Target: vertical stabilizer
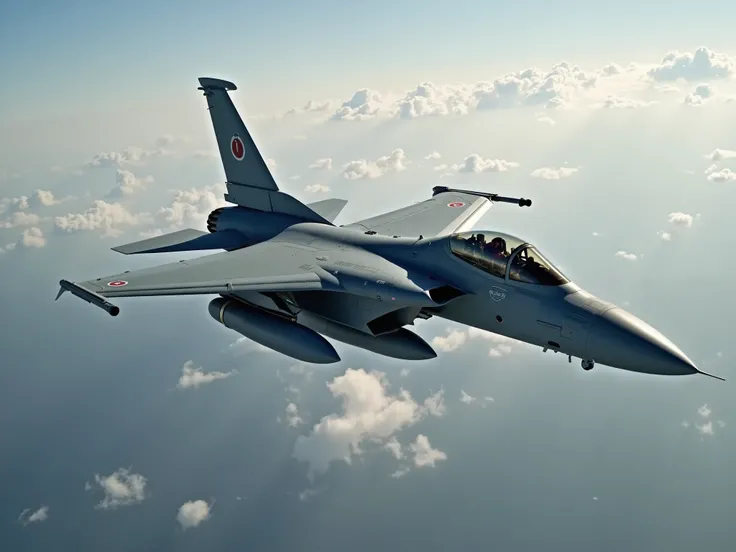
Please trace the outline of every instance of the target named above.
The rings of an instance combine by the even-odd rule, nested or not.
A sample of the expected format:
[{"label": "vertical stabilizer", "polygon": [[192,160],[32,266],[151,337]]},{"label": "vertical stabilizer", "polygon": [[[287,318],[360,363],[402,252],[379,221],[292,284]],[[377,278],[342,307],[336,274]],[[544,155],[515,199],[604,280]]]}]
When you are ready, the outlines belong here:
[{"label": "vertical stabilizer", "polygon": [[252,139],[227,91],[238,89],[233,83],[213,78],[199,77],[200,87],[207,99],[208,107],[228,184],[234,184],[267,190],[278,190],[276,183],[265,162]]}]

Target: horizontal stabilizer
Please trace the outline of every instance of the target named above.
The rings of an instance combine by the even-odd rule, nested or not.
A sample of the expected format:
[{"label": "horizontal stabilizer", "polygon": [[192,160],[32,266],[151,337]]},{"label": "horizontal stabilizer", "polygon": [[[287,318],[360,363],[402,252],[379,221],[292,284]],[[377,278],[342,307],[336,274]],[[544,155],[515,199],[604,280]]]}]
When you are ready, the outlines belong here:
[{"label": "horizontal stabilizer", "polygon": [[233,250],[246,246],[250,243],[244,235],[234,230],[226,230],[213,233],[204,232],[194,229],[186,229],[111,248],[114,250],[125,255],[146,253],[157,253],[191,251],[220,249]]},{"label": "horizontal stabilizer", "polygon": [[327,199],[308,204],[306,206],[332,224],[348,202],[347,200],[339,199]]}]

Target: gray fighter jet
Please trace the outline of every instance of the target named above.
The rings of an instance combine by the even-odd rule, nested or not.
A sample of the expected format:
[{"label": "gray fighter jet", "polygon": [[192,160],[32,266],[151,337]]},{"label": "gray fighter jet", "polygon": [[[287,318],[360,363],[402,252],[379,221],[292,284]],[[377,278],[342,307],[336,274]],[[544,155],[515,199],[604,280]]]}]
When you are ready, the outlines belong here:
[{"label": "gray fighter jet", "polygon": [[530,206],[531,200],[504,197],[490,193],[435,186],[431,199],[365,220],[338,226],[333,223],[347,201],[330,199],[306,205],[279,189],[228,94],[236,85],[216,78],[198,79],[207,102],[227,181],[226,201],[234,205],[216,209],[207,217],[208,232],[188,229],[113,248],[122,254],[224,250],[207,256],[76,283],[61,279],[60,297],[66,290],[117,317],[119,310],[108,298],[143,296],[209,294],[218,296],[208,305],[211,316],[225,326],[273,350],[309,363],[334,363],[341,359],[324,336],[387,356],[407,360],[431,359],[437,355],[428,343],[405,327],[420,319],[440,317],[522,341],[581,360],[583,369],[590,370],[596,363],[637,372],[666,375],[702,374],[691,360],[666,337],[630,313],[581,289],[557,269],[535,246],[520,238],[495,231],[471,230],[494,202]]}]

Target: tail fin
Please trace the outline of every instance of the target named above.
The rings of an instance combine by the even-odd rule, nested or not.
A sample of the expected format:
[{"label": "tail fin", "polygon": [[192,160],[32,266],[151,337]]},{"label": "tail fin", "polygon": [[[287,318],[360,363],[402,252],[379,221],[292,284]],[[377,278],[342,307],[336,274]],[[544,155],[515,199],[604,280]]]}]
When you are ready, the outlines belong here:
[{"label": "tail fin", "polygon": [[228,93],[229,90],[237,90],[236,86],[230,82],[218,79],[202,77],[199,82],[206,98],[228,184],[235,184],[275,191],[279,190],[265,162],[245,126]]},{"label": "tail fin", "polygon": [[199,77],[200,88],[207,99],[208,106],[226,176],[228,193],[224,196],[227,201],[251,209],[281,213],[291,215],[307,221],[331,224],[331,222],[290,195],[280,191],[265,162],[252,139],[227,92],[238,88],[231,82],[215,78]]}]

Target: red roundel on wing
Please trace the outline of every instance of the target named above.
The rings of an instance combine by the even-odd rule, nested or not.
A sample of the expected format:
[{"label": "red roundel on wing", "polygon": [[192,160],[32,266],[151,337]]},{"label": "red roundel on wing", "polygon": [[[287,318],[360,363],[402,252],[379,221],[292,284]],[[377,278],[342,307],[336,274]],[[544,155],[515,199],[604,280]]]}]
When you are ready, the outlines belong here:
[{"label": "red roundel on wing", "polygon": [[465,205],[463,202],[452,202],[448,204],[448,207],[461,207]]},{"label": "red roundel on wing", "polygon": [[107,285],[111,287],[121,287],[126,285],[129,283],[126,281],[120,280],[116,280],[108,283]]},{"label": "red roundel on wing", "polygon": [[238,135],[234,135],[231,140],[231,151],[233,155],[236,159],[240,161],[244,158],[244,144],[242,140]]}]

